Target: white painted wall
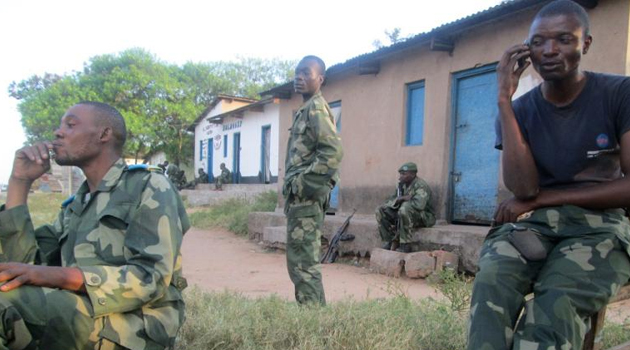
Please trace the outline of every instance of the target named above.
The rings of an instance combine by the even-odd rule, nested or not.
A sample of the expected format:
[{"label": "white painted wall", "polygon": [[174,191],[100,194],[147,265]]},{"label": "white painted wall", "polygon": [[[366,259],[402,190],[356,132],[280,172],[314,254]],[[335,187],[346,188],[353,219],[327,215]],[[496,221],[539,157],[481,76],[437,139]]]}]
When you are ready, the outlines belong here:
[{"label": "white painted wall", "polygon": [[[264,106],[264,112],[245,111],[243,118],[225,118],[222,125],[217,125],[207,122],[208,117],[200,122],[195,129],[195,169],[201,167],[207,170],[207,140],[212,138],[213,166],[213,175],[217,177],[220,173],[220,164],[225,163],[227,168],[233,171],[233,160],[234,152],[233,145],[235,133],[240,133],[241,143],[241,177],[257,177],[260,171],[261,157],[262,126],[271,125],[270,144],[270,168],[272,177],[278,176],[278,155],[279,133],[278,129],[279,105],[270,103]],[[227,144],[224,144],[224,135],[228,135]],[[227,147],[227,157],[224,156],[224,147]],[[203,151],[200,147],[200,143],[203,139]],[[202,152],[200,160],[200,152]]]}]

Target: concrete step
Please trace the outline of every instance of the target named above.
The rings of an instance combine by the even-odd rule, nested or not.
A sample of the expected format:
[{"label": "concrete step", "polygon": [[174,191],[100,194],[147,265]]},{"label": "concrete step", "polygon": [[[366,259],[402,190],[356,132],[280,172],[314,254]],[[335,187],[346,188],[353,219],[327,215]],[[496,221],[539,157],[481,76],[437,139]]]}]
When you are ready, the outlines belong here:
[{"label": "concrete step", "polygon": [[[444,224],[428,228],[417,229],[414,233],[414,241],[413,245],[415,251],[426,251],[443,250],[456,253],[459,257],[460,269],[471,272],[476,272],[479,251],[489,228],[481,226],[455,225]],[[356,214],[351,220],[346,232],[355,235],[355,240],[340,242],[339,250],[342,255],[359,255],[366,258],[373,249],[382,246],[375,217],[371,215],[360,215]],[[250,213],[248,220],[249,238],[256,241],[264,241],[264,231],[266,227],[286,227],[286,217],[280,210],[275,212]],[[335,216],[325,216],[322,232],[323,236],[330,239],[346,219],[349,213],[337,213]],[[277,244],[281,249],[283,244]],[[277,230],[273,233],[279,234]]]},{"label": "concrete step", "polygon": [[287,240],[287,231],[286,226],[270,226],[263,229],[262,240],[265,246],[274,248],[278,248],[285,249]]},{"label": "concrete step", "polygon": [[193,207],[198,206],[216,205],[228,199],[235,198],[242,198],[251,201],[260,194],[265,192],[277,190],[277,184],[225,184],[222,191],[214,191],[214,184],[199,184],[194,190],[186,189],[180,191],[180,195],[187,200],[188,204]]}]

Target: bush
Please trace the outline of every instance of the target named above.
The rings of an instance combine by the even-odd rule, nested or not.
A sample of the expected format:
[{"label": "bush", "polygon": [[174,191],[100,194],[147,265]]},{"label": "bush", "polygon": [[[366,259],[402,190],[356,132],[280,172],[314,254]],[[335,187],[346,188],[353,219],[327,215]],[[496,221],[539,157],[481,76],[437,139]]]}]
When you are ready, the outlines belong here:
[{"label": "bush", "polygon": [[446,268],[430,276],[428,280],[430,284],[441,292],[449,301],[452,310],[460,312],[467,310],[470,305],[470,300],[472,292],[472,285],[473,277],[469,277],[458,273],[452,269]]},{"label": "bush", "polygon": [[268,191],[257,196],[252,203],[242,198],[235,198],[226,200],[220,204],[197,211],[189,215],[190,221],[193,226],[203,229],[207,229],[215,227],[222,227],[240,235],[247,235],[248,231],[248,216],[250,212],[263,211],[273,211],[277,204],[277,192],[273,191]]}]

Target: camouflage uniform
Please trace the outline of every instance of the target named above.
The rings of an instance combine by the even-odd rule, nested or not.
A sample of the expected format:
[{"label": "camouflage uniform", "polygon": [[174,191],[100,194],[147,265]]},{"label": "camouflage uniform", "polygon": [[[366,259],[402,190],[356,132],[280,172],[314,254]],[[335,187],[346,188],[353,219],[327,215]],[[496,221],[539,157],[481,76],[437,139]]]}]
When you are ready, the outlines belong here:
[{"label": "camouflage uniform", "polygon": [[91,195],[85,182],[73,198],[65,202],[56,222],[34,230],[27,206],[22,206],[0,211],[0,261],[9,261],[79,268],[83,274],[86,294],[74,293],[70,291],[32,286],[22,286],[12,291],[0,294],[0,349],[121,349],[146,350],[173,347],[177,332],[184,320],[184,305],[181,294],[187,283],[182,276],[180,249],[184,232],[190,227],[180,196],[173,190],[169,181],[160,173],[149,172],[146,166],[134,166],[127,168],[122,160],[118,160],[109,170],[101,182],[96,192]]},{"label": "camouflage uniform", "polygon": [[225,168],[221,171],[221,175],[216,178],[215,183],[215,188],[221,190],[223,184],[230,183],[231,181],[231,173],[229,169]]},{"label": "camouflage uniform", "polygon": [[[584,336],[590,326],[589,317],[606,305],[609,299],[630,277],[629,245],[630,239],[629,223],[622,210],[616,209],[602,211],[588,210],[575,206],[567,206],[541,208],[514,224],[507,224],[491,230],[483,246],[479,263],[480,272],[476,275],[471,303],[471,314],[468,350],[526,349],[531,350],[564,349],[582,349]],[[547,255],[545,260],[537,261],[528,260],[510,242],[510,235],[516,235],[524,228],[535,229]],[[536,296],[525,303],[525,296],[532,292]],[[517,320],[523,307],[525,312],[517,324]]]},{"label": "camouflage uniform", "polygon": [[[401,195],[398,190],[390,197],[386,203],[377,208],[376,213],[376,217],[379,227],[379,231],[381,238],[384,242],[391,242],[395,237],[395,231],[398,230],[399,240],[401,244],[412,243],[413,227],[432,227],[435,223],[435,218],[434,211],[431,204],[431,190],[427,183],[423,180],[416,177],[409,186],[402,186]],[[396,198],[400,196],[405,196],[412,195],[411,200],[402,202],[402,204],[396,205]]]},{"label": "camouflage uniform", "polygon": [[198,177],[194,180],[195,184],[205,184],[209,183],[209,176],[205,171],[201,171],[201,175],[200,173]]},{"label": "camouflage uniform", "polygon": [[315,302],[326,304],[319,262],[321,231],[324,214],[328,204],[330,192],[338,180],[338,169],[343,155],[340,137],[337,135],[331,110],[319,91],[317,92],[297,111],[290,132],[290,136],[287,147],[283,193],[285,200],[285,213],[287,217],[287,266],[290,277],[295,286],[296,300],[300,303]]}]

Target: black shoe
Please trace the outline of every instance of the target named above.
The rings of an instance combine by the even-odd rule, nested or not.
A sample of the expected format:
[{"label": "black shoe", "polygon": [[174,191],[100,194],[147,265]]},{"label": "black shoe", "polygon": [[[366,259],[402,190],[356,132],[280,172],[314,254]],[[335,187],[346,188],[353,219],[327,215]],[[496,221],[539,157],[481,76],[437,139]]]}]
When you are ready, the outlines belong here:
[{"label": "black shoe", "polygon": [[391,250],[392,244],[392,242],[387,242],[383,244],[382,249],[387,250]]},{"label": "black shoe", "polygon": [[396,250],[397,252],[408,253],[412,252],[411,245],[412,244],[409,244],[401,243],[399,247]]}]

